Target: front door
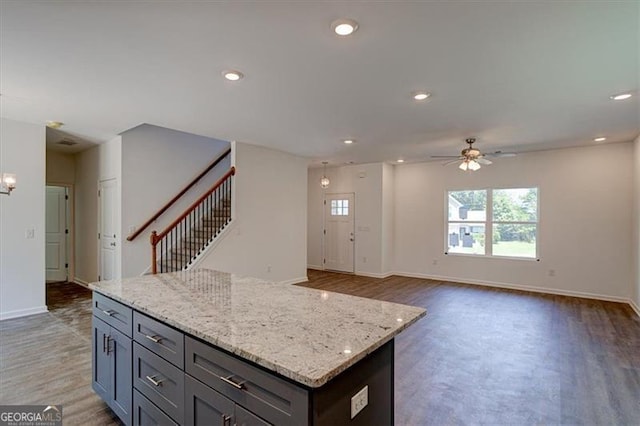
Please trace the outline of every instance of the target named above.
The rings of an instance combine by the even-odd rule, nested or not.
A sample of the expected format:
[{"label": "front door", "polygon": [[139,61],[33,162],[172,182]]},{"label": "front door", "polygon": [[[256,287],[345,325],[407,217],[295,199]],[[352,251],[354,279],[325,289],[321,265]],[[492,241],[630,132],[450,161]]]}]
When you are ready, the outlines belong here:
[{"label": "front door", "polygon": [[326,194],[325,205],[324,256],[324,269],[354,273],[354,249],[355,245],[354,226],[355,221],[354,208],[354,193],[347,193],[343,194]]},{"label": "front door", "polygon": [[100,225],[99,230],[100,258],[100,267],[99,280],[110,280],[115,278],[116,258],[116,214],[115,210],[116,190],[116,179],[110,179],[100,182],[99,187]]},{"label": "front door", "polygon": [[46,248],[45,252],[46,268],[46,281],[65,281],[68,279],[67,270],[67,235],[68,231],[67,224],[67,189],[63,187],[51,186],[46,186],[46,224],[45,228],[46,236]]}]

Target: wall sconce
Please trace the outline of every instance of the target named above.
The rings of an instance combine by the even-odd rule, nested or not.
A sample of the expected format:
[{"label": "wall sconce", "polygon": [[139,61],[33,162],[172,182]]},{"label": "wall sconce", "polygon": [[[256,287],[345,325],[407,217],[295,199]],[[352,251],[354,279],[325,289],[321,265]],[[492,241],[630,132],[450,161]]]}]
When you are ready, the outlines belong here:
[{"label": "wall sconce", "polygon": [[17,180],[15,174],[7,173],[3,173],[1,177],[0,184],[0,194],[10,195],[11,191],[15,189]]}]

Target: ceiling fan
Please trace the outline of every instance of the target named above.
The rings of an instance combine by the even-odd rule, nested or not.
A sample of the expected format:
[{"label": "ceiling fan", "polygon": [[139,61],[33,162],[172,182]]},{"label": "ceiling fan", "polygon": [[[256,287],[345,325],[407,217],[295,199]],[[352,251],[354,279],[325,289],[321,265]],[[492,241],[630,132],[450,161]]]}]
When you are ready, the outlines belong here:
[{"label": "ceiling fan", "polygon": [[472,146],[476,142],[476,138],[468,138],[464,141],[470,146],[461,151],[461,155],[457,156],[431,156],[431,158],[452,159],[442,164],[447,165],[456,163],[460,161],[459,169],[466,171],[468,170],[475,171],[481,168],[481,165],[489,165],[493,163],[486,157],[491,157],[495,158],[500,157],[513,157],[517,153],[509,152],[496,151],[492,153],[483,154],[477,149]]}]

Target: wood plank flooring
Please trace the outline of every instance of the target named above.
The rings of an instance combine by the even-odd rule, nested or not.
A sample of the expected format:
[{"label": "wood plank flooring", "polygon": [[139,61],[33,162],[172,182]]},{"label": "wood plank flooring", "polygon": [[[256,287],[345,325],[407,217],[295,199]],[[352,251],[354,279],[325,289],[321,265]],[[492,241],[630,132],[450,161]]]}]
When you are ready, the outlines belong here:
[{"label": "wood plank flooring", "polygon": [[[400,277],[377,279],[309,270],[309,282],[304,286],[426,307],[428,315],[396,338],[396,425],[435,425],[470,424],[505,425],[569,424],[600,425],[640,425],[640,320],[627,305],[622,304]],[[0,322],[0,404],[63,404],[64,425],[111,425],[120,423],[91,389],[91,313],[90,292],[83,287],[67,283],[47,284],[49,313]]]},{"label": "wood plank flooring", "polygon": [[91,385],[91,291],[74,283],[47,283],[47,299],[48,313],[10,320],[0,321],[0,404],[63,404],[63,424],[68,425],[121,425],[120,421],[93,391]]},{"label": "wood plank flooring", "polygon": [[439,425],[462,424],[512,425],[562,424],[603,425],[640,425],[640,320],[627,304],[616,303],[401,277],[377,279],[309,270],[309,287],[419,306],[428,309],[428,315],[396,338],[396,425]]}]

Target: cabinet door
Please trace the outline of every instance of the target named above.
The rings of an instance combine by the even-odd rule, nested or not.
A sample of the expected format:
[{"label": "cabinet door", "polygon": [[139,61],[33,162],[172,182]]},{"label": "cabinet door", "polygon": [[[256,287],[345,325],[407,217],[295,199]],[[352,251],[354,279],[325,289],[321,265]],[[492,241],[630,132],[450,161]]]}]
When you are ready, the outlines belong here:
[{"label": "cabinet door", "polygon": [[271,426],[271,424],[258,417],[252,413],[237,405],[236,405],[235,409],[236,421],[236,426]]},{"label": "cabinet door", "polygon": [[133,399],[133,426],[179,426],[174,421],[136,390],[134,390]]},{"label": "cabinet door", "polygon": [[185,424],[195,426],[205,426],[216,425],[231,426],[234,422],[233,416],[235,405],[233,402],[207,386],[185,374],[185,399],[186,403]]},{"label": "cabinet door", "polygon": [[108,404],[110,403],[111,385],[112,381],[111,376],[111,364],[109,355],[107,352],[107,338],[110,332],[110,328],[106,323],[94,317],[92,319],[92,327],[93,331],[92,336],[92,389]]},{"label": "cabinet door", "polygon": [[111,391],[111,402],[109,405],[125,424],[131,424],[132,392],[132,340],[122,333],[112,327],[110,331],[110,341],[108,350],[112,365],[112,375],[113,385]]}]

